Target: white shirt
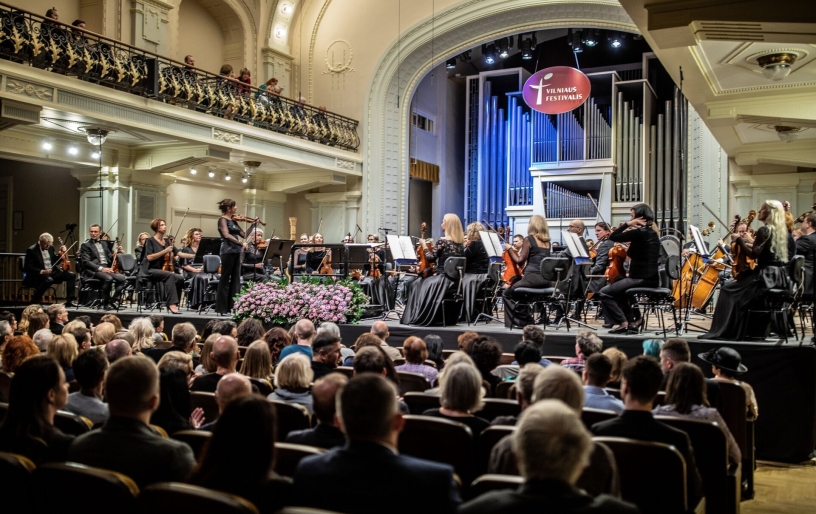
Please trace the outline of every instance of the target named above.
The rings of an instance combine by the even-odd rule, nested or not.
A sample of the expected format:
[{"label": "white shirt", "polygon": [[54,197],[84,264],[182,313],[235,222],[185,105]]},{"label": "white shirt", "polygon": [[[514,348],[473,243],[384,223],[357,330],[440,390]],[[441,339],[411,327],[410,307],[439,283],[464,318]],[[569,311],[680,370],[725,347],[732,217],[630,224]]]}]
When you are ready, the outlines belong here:
[{"label": "white shirt", "polygon": [[99,255],[99,260],[101,265],[100,267],[100,271],[107,263],[103,247],[99,241],[92,241],[96,248]]},{"label": "white shirt", "polygon": [[43,257],[44,269],[50,269],[52,266],[48,249],[44,250],[41,249],[42,257]]}]

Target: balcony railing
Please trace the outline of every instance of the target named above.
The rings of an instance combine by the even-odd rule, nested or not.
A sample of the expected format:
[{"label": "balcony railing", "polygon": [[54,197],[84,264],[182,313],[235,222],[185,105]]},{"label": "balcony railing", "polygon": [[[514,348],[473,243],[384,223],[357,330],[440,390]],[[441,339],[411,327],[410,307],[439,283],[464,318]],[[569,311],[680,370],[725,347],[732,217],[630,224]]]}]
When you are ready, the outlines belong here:
[{"label": "balcony railing", "polygon": [[214,74],[117,41],[0,3],[0,58],[75,77],[119,90],[276,132],[355,152],[360,143],[355,120],[299,103],[227,77]]}]

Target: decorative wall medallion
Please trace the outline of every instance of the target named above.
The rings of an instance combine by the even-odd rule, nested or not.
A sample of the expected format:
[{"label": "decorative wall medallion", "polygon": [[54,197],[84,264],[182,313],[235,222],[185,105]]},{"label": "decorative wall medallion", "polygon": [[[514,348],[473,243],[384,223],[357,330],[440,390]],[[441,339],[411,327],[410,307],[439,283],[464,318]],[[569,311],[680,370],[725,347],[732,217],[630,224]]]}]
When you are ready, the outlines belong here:
[{"label": "decorative wall medallion", "polygon": [[213,133],[212,137],[214,139],[234,144],[241,144],[241,135],[239,134],[231,133],[223,131],[217,129],[213,129]]},{"label": "decorative wall medallion", "polygon": [[20,83],[14,80],[9,80],[7,84],[7,91],[17,94],[24,94],[28,96],[34,96],[41,100],[52,100],[53,92],[51,88],[40,87],[27,83]]},{"label": "decorative wall medallion", "polygon": [[325,56],[325,63],[328,71],[323,72],[324,75],[329,74],[332,76],[332,89],[345,89],[345,81],[344,74],[356,71],[351,66],[353,58],[353,52],[349,43],[344,40],[337,40],[330,44],[327,48]]}]

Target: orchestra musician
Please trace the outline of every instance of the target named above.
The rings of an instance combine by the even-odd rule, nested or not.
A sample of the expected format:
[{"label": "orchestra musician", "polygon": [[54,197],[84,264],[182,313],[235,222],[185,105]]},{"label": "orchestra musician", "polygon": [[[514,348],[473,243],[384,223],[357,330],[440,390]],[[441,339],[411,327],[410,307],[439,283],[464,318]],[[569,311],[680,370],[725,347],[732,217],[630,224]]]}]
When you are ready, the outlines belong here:
[{"label": "orchestra musician", "polygon": [[[528,227],[528,236],[523,240],[520,252],[517,254],[513,251],[507,252],[518,265],[524,265],[524,274],[522,278],[506,289],[503,294],[505,319],[505,326],[509,328],[515,327],[524,327],[535,322],[531,312],[517,308],[517,303],[525,299],[526,295],[516,293],[516,289],[525,287],[532,288],[542,288],[547,287],[551,284],[541,276],[541,263],[543,259],[550,256],[551,248],[548,226],[545,218],[539,215],[533,215],[530,219]],[[505,249],[510,248],[507,244]]]},{"label": "orchestra musician", "polygon": [[610,234],[609,239],[614,243],[629,243],[627,254],[630,260],[628,276],[602,288],[599,293],[606,328],[619,324],[617,328],[609,332],[615,334],[636,333],[642,318],[635,323],[633,312],[626,293],[632,287],[655,287],[659,286],[658,262],[661,247],[658,234],[654,227],[654,212],[646,203],[635,204],[631,211],[631,219]]},{"label": "orchestra musician", "polygon": [[718,298],[710,331],[698,338],[707,339],[741,340],[753,334],[747,334],[748,320],[748,311],[752,302],[763,295],[767,290],[775,288],[786,288],[789,282],[787,264],[796,253],[796,245],[787,228],[784,208],[780,202],[775,200],[768,200],[762,206],[756,218],[765,224],[756,231],[756,236],[732,234],[732,239],[747,256],[756,260],[755,270],[745,270],[739,279],[723,285]]},{"label": "orchestra musician", "polygon": [[[306,266],[306,274],[319,274],[320,272],[321,265],[325,265],[325,263],[331,263],[332,255],[332,250],[324,247],[314,247],[307,253]],[[324,236],[320,233],[315,233],[313,237],[313,244],[320,245],[324,243]]]},{"label": "orchestra musician", "polygon": [[[604,222],[598,222],[595,226],[596,242],[592,249],[596,254],[593,264],[588,274],[595,276],[603,276],[608,264],[608,254],[610,249],[614,246],[614,242],[608,239],[611,234],[610,226]],[[590,279],[588,291],[593,293],[597,293],[608,283],[605,277]]]},{"label": "orchestra musician", "polygon": [[480,232],[486,230],[482,223],[472,222],[467,226],[466,233],[467,243],[465,244],[464,255],[466,259],[466,265],[463,283],[464,309],[463,318],[473,320],[478,316],[476,305],[477,296],[487,280],[487,274],[490,263]]},{"label": "orchestra musician", "polygon": [[145,243],[150,236],[147,232],[143,232],[139,234],[137,239],[138,241],[133,253],[137,263],[137,269],[140,265],[142,260],[144,247]]},{"label": "orchestra musician", "polygon": [[800,228],[803,235],[796,240],[796,254],[805,256],[804,269],[803,296],[813,297],[816,286],[814,279],[814,270],[816,270],[816,212],[811,212],[802,220]]},{"label": "orchestra musician", "polygon": [[[375,249],[370,247],[368,250],[369,254],[375,254],[377,262],[376,266],[381,275],[385,273],[386,251],[383,245]],[[380,242],[378,234],[369,234],[366,241],[370,244],[376,244]],[[371,263],[366,263],[363,268],[363,273],[365,276],[369,276],[372,268]]]},{"label": "orchestra musician", "polygon": [[[443,273],[440,272],[429,277],[414,281],[408,286],[407,300],[401,321],[404,324],[427,326],[440,323],[443,317],[442,309],[445,307],[442,301],[450,288],[456,287],[455,283]],[[424,255],[428,262],[435,263],[438,270],[443,269],[445,261],[451,257],[461,257],[464,253],[464,233],[460,219],[456,214],[448,213],[443,218],[441,226],[444,236],[439,238],[432,249],[423,244]]]},{"label": "orchestra musician", "polygon": [[[101,239],[102,231],[100,225],[94,224],[89,227],[90,239],[82,243],[80,247],[80,258],[82,266],[82,274],[84,279],[96,279],[102,281],[102,298],[105,310],[116,309],[114,302],[120,301],[122,292],[126,284],[126,276],[113,272],[113,256],[109,245]],[[117,252],[123,252],[122,247],[118,246]],[[115,283],[115,288],[111,298],[111,291]]]},{"label": "orchestra musician", "polygon": [[[42,297],[45,291],[56,284],[66,283],[66,307],[79,307],[75,300],[75,287],[76,275],[71,271],[63,271],[61,264],[56,261],[60,260],[53,247],[53,236],[48,233],[44,233],[39,236],[38,242],[27,249],[25,257],[23,286],[35,288],[31,303],[38,304],[42,303]],[[67,259],[67,248],[63,245],[59,250],[65,253]]]},{"label": "orchestra musician", "polygon": [[[306,266],[309,248],[297,248],[293,253],[293,262],[292,264],[293,274],[306,272]],[[310,244],[310,238],[308,234],[304,233],[300,235],[299,240],[300,244]]]},{"label": "orchestra musician", "polygon": [[[193,259],[180,259],[179,263],[184,277],[185,281],[190,281],[190,288],[188,300],[189,306],[197,310],[204,301],[206,289],[210,278],[203,271],[203,264],[198,264],[194,263]],[[182,244],[182,253],[195,255],[199,248],[203,233],[200,228],[193,227],[187,230],[181,244]]]},{"label": "orchestra musician", "polygon": [[[568,246],[556,253],[553,249],[553,254],[558,257],[564,257],[570,259],[571,264],[569,272],[570,281],[562,280],[559,285],[559,290],[566,296],[576,299],[574,317],[579,318],[582,310],[584,301],[582,300],[587,283],[585,266],[575,265],[572,254]],[[574,219],[568,225],[567,232],[582,236],[585,232],[585,225],[581,219]],[[554,309],[556,324],[563,316],[563,310],[560,304]]]},{"label": "orchestra musician", "polygon": [[243,281],[247,281],[259,282],[265,280],[268,276],[265,270],[263,260],[266,250],[266,244],[263,231],[259,229],[255,229],[249,235],[250,241],[244,252],[244,257],[241,266]]},{"label": "orchestra musician", "polygon": [[150,227],[154,232],[154,236],[147,239],[144,246],[142,264],[140,270],[140,276],[152,282],[163,282],[165,301],[169,312],[173,314],[180,314],[178,307],[180,295],[184,282],[184,277],[173,270],[163,270],[167,255],[171,254],[175,257],[180,257],[188,259],[193,259],[195,255],[182,252],[175,247],[171,239],[166,239],[165,234],[167,229],[165,220],[157,218],[151,221]]},{"label": "orchestra musician", "polygon": [[232,310],[234,298],[240,291],[241,267],[241,254],[249,245],[241,240],[247,236],[233,218],[237,213],[237,206],[235,201],[227,198],[217,203],[223,215],[218,219],[218,230],[221,237],[221,245],[219,254],[221,261],[221,277],[218,285],[215,311],[221,315],[228,315]]}]

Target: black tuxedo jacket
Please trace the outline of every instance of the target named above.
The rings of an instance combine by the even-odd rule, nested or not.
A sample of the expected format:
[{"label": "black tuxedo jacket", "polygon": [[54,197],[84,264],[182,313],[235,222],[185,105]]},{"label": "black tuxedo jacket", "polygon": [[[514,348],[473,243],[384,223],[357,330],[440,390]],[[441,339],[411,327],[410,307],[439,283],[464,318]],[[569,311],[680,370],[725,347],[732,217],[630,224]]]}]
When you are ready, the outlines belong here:
[{"label": "black tuxedo jacket", "polygon": [[[352,441],[342,447],[333,449],[324,454],[307,457],[300,461],[294,476],[296,505],[354,514],[380,514],[384,512],[391,514],[414,514],[418,512],[453,513],[461,500],[451,466],[393,453],[389,448],[375,443]],[[406,486],[417,493],[406,495]],[[315,493],[315,484],[319,484],[319,494]]]},{"label": "black tuxedo jacket", "polygon": [[[35,282],[45,268],[44,262],[39,244],[38,243],[29,247],[26,251],[24,266],[25,277],[23,283],[28,284]],[[52,266],[57,262],[58,257],[52,244],[48,251]]]},{"label": "black tuxedo jacket", "polygon": [[814,271],[816,268],[816,233],[804,235],[796,240],[796,255],[802,255],[805,257],[804,266],[804,275],[803,294],[808,295],[814,295]]},{"label": "black tuxedo jacket", "polygon": [[[80,247],[80,255],[83,277],[88,278],[92,278],[94,274],[101,265],[100,255],[96,247],[90,239],[82,243]],[[110,248],[106,241],[99,241],[103,251],[106,263],[104,267],[112,268],[112,253]]]}]

